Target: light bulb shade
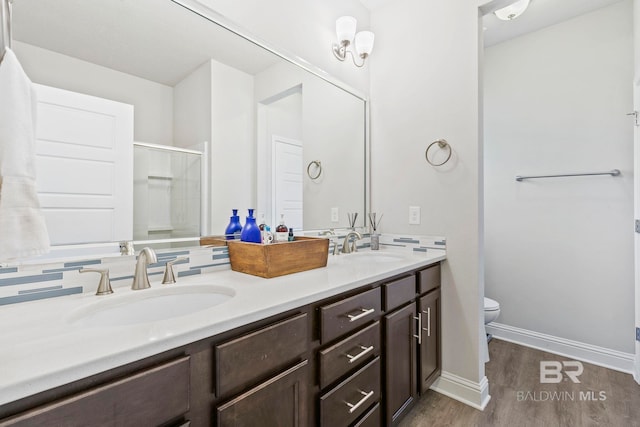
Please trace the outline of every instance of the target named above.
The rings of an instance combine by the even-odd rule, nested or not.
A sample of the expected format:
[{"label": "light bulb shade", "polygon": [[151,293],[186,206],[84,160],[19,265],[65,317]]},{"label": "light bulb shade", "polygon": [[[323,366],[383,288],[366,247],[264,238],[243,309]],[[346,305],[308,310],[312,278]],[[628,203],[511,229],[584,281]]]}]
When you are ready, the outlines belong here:
[{"label": "light bulb shade", "polygon": [[336,20],[336,30],[338,42],[348,41],[349,42],[353,41],[356,31],[357,21],[354,17],[348,16],[342,16]]},{"label": "light bulb shade", "polygon": [[373,32],[369,31],[361,31],[356,34],[355,39],[355,48],[358,55],[362,57],[362,55],[370,55],[373,49],[375,36]]},{"label": "light bulb shade", "polygon": [[530,0],[520,0],[508,6],[501,9],[496,10],[494,13],[499,19],[504,20],[512,20],[516,18],[526,11],[530,3]]}]

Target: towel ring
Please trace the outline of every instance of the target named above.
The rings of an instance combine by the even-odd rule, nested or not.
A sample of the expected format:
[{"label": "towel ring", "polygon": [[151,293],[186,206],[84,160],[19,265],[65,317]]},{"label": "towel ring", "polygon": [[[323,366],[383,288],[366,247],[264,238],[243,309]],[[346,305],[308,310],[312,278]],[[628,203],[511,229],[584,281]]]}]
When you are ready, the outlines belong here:
[{"label": "towel ring", "polygon": [[[307,173],[310,179],[315,180],[319,178],[322,173],[322,170],[321,161],[317,160],[315,160],[310,162],[307,168]],[[317,173],[313,175],[312,176],[311,169],[312,166],[315,166]]]},{"label": "towel ring", "polygon": [[[425,157],[427,162],[433,166],[441,166],[448,162],[452,155],[452,150],[450,145],[445,139],[439,139],[429,144],[425,152]],[[429,152],[432,147],[437,144],[440,149],[448,149],[448,154],[446,158],[442,162],[438,163],[434,163],[429,157]]]}]

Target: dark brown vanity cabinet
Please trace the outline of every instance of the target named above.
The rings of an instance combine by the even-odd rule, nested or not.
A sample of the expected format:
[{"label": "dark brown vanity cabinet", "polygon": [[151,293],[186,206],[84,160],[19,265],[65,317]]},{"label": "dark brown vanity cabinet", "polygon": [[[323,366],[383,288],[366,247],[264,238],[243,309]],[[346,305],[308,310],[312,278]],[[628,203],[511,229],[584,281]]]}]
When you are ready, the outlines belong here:
[{"label": "dark brown vanity cabinet", "polygon": [[441,372],[440,337],[440,265],[436,264],[415,274],[383,285],[385,297],[384,335],[385,377],[385,421],[388,426],[396,424],[411,407],[418,397],[426,392]]},{"label": "dark brown vanity cabinet", "polygon": [[325,345],[317,351],[319,396],[319,425],[323,427],[337,427],[365,423],[374,426],[380,426],[379,411],[372,411],[379,403],[381,396],[381,364],[379,356],[381,352],[380,340],[381,288],[374,288],[329,304],[321,305],[318,309],[318,318],[320,342]]},{"label": "dark brown vanity cabinet", "polygon": [[0,426],[163,426],[216,426],[335,427],[348,426],[377,427],[395,425],[440,374],[440,264],[375,283],[192,343],[0,407]]},{"label": "dark brown vanity cabinet", "polygon": [[308,316],[305,312],[215,345],[214,350],[214,379],[215,389],[218,396],[237,395],[216,406],[216,426],[246,426],[303,427],[307,426],[308,412],[308,361],[304,357],[309,347]]}]

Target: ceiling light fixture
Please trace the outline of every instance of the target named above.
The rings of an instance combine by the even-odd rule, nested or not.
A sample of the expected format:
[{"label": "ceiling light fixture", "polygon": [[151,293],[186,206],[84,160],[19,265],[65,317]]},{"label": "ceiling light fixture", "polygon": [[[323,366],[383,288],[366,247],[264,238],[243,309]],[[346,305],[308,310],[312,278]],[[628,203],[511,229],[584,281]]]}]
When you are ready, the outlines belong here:
[{"label": "ceiling light fixture", "polygon": [[530,3],[530,0],[519,0],[512,4],[503,8],[497,10],[493,13],[497,16],[496,17],[502,20],[509,21],[515,19],[525,12],[528,7]]},{"label": "ceiling light fixture", "polygon": [[[338,60],[345,61],[347,54],[350,54],[354,63],[358,68],[364,66],[365,61],[372,51],[374,43],[374,34],[370,31],[363,31],[356,33],[357,20],[353,17],[349,16],[342,16],[336,20],[336,31],[338,40],[338,44],[333,44],[333,53]],[[351,45],[355,38],[355,48],[356,54],[347,48]],[[355,58],[356,55],[362,59],[362,63],[358,64]]]}]

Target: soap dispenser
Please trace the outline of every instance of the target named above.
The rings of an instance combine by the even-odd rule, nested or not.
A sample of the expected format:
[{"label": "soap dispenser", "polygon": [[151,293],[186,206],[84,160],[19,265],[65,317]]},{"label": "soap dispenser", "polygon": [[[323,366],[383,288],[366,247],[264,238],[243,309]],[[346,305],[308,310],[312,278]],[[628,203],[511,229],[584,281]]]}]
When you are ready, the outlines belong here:
[{"label": "soap dispenser", "polygon": [[241,236],[241,241],[247,242],[260,243],[262,242],[260,228],[256,223],[256,219],[253,215],[254,209],[248,209],[249,214],[246,218],[246,223],[242,229]]},{"label": "soap dispenser", "polygon": [[225,231],[226,240],[236,240],[240,239],[240,234],[243,228],[240,222],[239,216],[237,215],[238,209],[232,209],[233,214],[230,218],[230,221]]},{"label": "soap dispenser", "polygon": [[287,242],[288,240],[289,230],[287,226],[285,224],[284,218],[284,214],[281,214],[281,217],[280,224],[276,227],[275,232],[275,241],[278,242]]}]

